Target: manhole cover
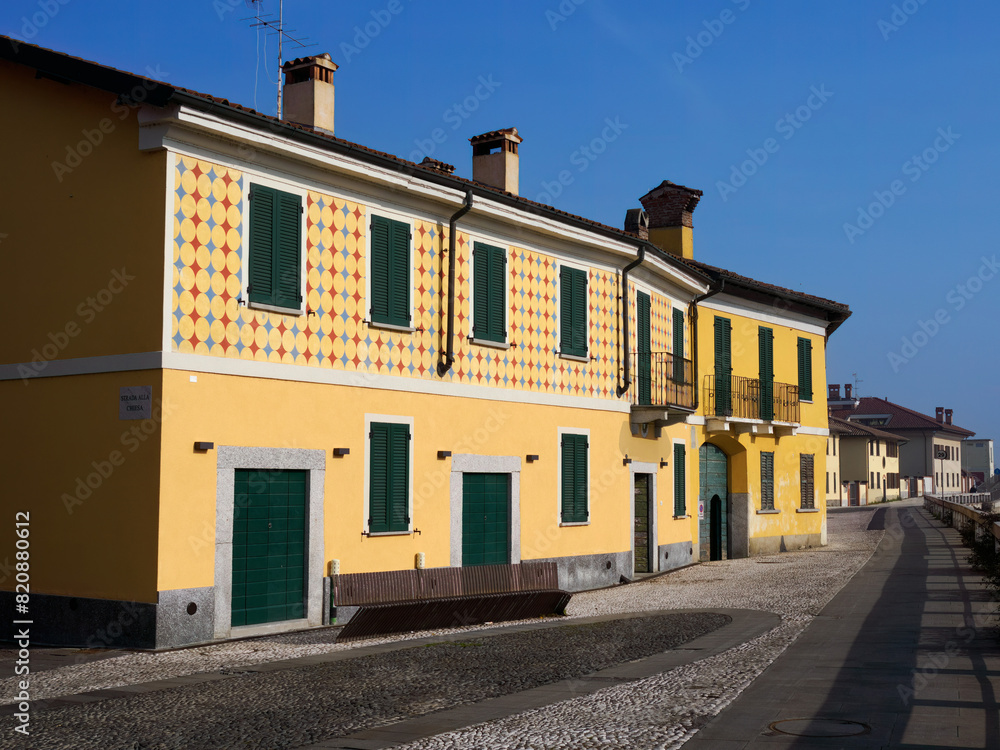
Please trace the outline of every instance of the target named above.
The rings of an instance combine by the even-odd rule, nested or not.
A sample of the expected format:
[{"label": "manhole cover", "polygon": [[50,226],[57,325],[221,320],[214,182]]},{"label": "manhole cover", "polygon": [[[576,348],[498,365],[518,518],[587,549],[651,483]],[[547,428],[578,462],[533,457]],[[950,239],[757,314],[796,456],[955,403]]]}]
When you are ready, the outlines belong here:
[{"label": "manhole cover", "polygon": [[782,720],[771,723],[768,728],[783,734],[800,737],[821,738],[847,737],[868,734],[871,730],[870,726],[860,722],[846,720],[814,718],[810,719],[800,719]]}]

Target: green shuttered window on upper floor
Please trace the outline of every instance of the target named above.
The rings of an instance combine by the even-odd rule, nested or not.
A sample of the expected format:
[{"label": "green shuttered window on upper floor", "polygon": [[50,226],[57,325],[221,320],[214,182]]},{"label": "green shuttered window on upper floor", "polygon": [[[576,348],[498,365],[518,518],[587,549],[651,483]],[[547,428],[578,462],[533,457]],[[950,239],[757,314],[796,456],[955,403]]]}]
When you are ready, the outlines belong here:
[{"label": "green shuttered window on upper floor", "polygon": [[474,339],[502,343],[507,343],[506,302],[507,276],[507,261],[505,249],[477,242],[473,250],[473,287],[474,313],[472,330]]},{"label": "green shuttered window on upper floor", "polygon": [[761,325],[758,330],[759,336],[759,375],[760,391],[759,418],[766,421],[774,420],[774,372],[773,349],[773,329]]},{"label": "green shuttered window on upper floor", "polygon": [[248,294],[249,302],[298,311],[302,309],[302,198],[297,195],[254,184],[250,188],[249,203],[249,249]]},{"label": "green shuttered window on upper floor", "polygon": [[715,412],[717,416],[728,416],[732,414],[732,391],[731,387],[732,375],[731,330],[731,320],[717,315],[714,320],[715,358],[715,375],[716,407]]},{"label": "green shuttered window on upper floor", "polygon": [[409,450],[410,434],[409,425],[400,423],[371,422],[369,437],[369,514],[368,525],[370,533],[404,532],[409,530]]},{"label": "green shuttered window on upper floor", "polygon": [[561,438],[561,523],[587,523],[589,519],[588,498],[588,454],[589,440],[587,435],[564,433]]},{"label": "green shuttered window on upper floor", "polygon": [[798,337],[798,377],[799,399],[802,401],[813,401],[812,376],[812,343],[808,338]]},{"label": "green shuttered window on upper floor", "polygon": [[411,231],[407,223],[375,215],[371,222],[371,300],[370,313],[372,322],[405,327],[410,327],[411,251],[410,247]]},{"label": "green shuttered window on upper floor", "polygon": [[587,319],[587,271],[564,266],[560,266],[560,353],[564,355],[586,357],[588,353]]},{"label": "green shuttered window on upper floor", "polygon": [[686,516],[686,448],[684,444],[680,443],[675,443],[673,447],[674,473],[674,517]]},{"label": "green shuttered window on upper floor", "polygon": [[672,312],[673,331],[672,338],[673,369],[672,376],[673,383],[683,383],[685,380],[684,365],[684,312],[675,308]]}]

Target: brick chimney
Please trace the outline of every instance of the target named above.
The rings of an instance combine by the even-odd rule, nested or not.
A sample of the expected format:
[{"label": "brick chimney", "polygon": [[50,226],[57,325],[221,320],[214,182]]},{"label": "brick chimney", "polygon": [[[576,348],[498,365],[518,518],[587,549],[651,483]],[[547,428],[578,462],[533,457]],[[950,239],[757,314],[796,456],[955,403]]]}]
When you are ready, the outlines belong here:
[{"label": "brick chimney", "polygon": [[320,55],[299,58],[284,63],[282,67],[285,77],[282,118],[286,121],[298,124],[330,134],[334,133],[335,98],[334,73],[338,68],[327,53]]},{"label": "brick chimney", "polygon": [[523,139],[519,136],[516,128],[501,129],[469,138],[473,148],[473,180],[516,195],[519,193],[519,161],[518,148]]},{"label": "brick chimney", "polygon": [[944,419],[944,411],[945,411],[943,407],[936,407],[936,421],[939,423],[943,423]]},{"label": "brick chimney", "polygon": [[693,258],[693,226],[692,215],[704,192],[665,181],[639,199],[649,216],[649,237],[651,242],[667,252],[685,258]]},{"label": "brick chimney", "polygon": [[849,383],[844,385],[845,397],[847,400],[851,400],[852,398],[853,385]]},{"label": "brick chimney", "polygon": [[829,384],[828,387],[828,400],[833,401],[840,401],[840,384]]},{"label": "brick chimney", "polygon": [[637,235],[640,239],[649,240],[649,216],[644,210],[636,208],[627,210],[624,226],[625,231]]},{"label": "brick chimney", "polygon": [[944,409],[944,420],[946,425],[952,425],[953,409]]}]

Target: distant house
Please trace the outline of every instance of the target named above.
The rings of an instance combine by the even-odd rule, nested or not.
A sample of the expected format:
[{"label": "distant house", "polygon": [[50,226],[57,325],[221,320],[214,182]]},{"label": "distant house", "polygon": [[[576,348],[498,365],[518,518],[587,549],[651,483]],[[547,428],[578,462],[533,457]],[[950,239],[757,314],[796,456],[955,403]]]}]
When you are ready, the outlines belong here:
[{"label": "distant house", "polygon": [[962,441],[961,453],[962,461],[962,471],[968,478],[970,485],[976,485],[994,475],[995,469],[993,439],[972,439],[968,438]]},{"label": "distant house", "polygon": [[828,467],[833,470],[833,483],[837,482],[836,467],[840,470],[840,502],[833,502],[828,498],[828,505],[861,505],[900,498],[900,446],[908,441],[904,438],[860,423],[831,417],[830,422],[831,439],[836,439],[839,448],[837,460],[829,462]]},{"label": "distant house", "polygon": [[953,423],[953,410],[937,407],[935,418],[881,398],[867,397],[852,399],[833,398],[835,386],[830,386],[831,416],[851,423],[877,429],[907,440],[900,446],[899,465],[900,481],[908,484],[906,496],[918,495],[918,481],[924,479],[922,491],[943,494],[955,494],[968,490],[969,482],[962,477],[962,446],[963,440],[976,434]]}]

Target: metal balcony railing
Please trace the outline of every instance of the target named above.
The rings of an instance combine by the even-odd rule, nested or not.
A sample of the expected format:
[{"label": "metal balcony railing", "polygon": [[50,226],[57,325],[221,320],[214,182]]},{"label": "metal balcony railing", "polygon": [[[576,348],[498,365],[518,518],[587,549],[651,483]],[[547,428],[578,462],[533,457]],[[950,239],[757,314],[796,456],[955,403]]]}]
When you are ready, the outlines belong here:
[{"label": "metal balcony railing", "polygon": [[693,367],[691,361],[680,356],[667,352],[631,352],[631,364],[633,375],[633,385],[630,392],[632,404],[642,406],[694,408],[694,398]]},{"label": "metal balcony railing", "polygon": [[707,415],[795,423],[800,421],[799,395],[798,386],[794,385],[739,376],[731,376],[719,388],[715,375],[705,375],[705,406]]}]

